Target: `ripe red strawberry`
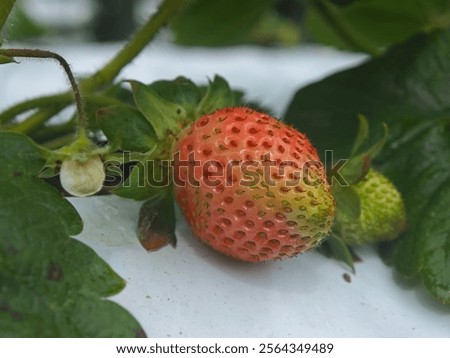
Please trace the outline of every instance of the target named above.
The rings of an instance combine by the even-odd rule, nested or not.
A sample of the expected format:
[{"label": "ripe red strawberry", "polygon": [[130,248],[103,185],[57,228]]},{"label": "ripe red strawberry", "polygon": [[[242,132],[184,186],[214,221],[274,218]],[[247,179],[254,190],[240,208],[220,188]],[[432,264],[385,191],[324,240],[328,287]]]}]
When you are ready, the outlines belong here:
[{"label": "ripe red strawberry", "polygon": [[335,213],[335,203],[325,176],[325,172],[315,149],[304,135],[266,114],[243,107],[239,108],[225,108],[200,118],[182,133],[174,149],[174,174],[176,199],[195,235],[218,251],[244,261],[255,262],[297,255],[317,245],[329,232]]}]

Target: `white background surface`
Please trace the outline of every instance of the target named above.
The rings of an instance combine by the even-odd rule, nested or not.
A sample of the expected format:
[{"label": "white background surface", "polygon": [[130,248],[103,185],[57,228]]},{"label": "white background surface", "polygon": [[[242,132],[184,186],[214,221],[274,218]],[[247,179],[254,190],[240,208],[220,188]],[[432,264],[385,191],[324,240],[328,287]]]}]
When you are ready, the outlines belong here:
[{"label": "white background surface", "polygon": [[[341,276],[348,271],[343,265],[314,252],[309,252],[293,259],[259,264],[239,263],[212,251],[193,237],[184,220],[180,216],[177,227],[178,245],[176,249],[169,247],[149,255],[139,244],[135,234],[137,218],[140,203],[115,197],[95,197],[86,199],[70,199],[82,216],[85,226],[83,233],[77,238],[90,246],[114,268],[127,282],[126,290],[111,299],[126,307],[140,322],[149,337],[450,337],[450,308],[436,304],[422,288],[407,287],[398,280],[392,270],[384,265],[370,246],[356,250],[364,261],[356,266],[357,271],[349,284]],[[226,78],[233,87],[247,91],[249,99],[256,100],[273,109],[275,116],[281,116],[296,89],[336,71],[360,63],[364,58],[359,55],[340,53],[324,48],[310,48],[275,50],[248,47],[216,50],[181,49],[167,44],[156,43],[152,45],[121,74],[120,79],[136,79],[143,82],[174,78],[181,74],[201,84],[217,73]],[[25,61],[20,65],[0,65],[0,109],[26,98],[67,88],[67,82],[56,64],[46,61]],[[93,72],[117,50],[118,46],[66,45],[51,48],[66,57],[78,75]]]}]

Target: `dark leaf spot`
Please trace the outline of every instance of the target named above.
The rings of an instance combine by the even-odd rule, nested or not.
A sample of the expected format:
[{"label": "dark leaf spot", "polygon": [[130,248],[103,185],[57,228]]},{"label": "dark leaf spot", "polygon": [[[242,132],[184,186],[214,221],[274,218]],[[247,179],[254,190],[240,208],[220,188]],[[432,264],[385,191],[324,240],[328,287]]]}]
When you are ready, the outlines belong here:
[{"label": "dark leaf spot", "polygon": [[47,279],[51,281],[61,281],[63,277],[63,271],[60,265],[55,263],[50,263],[47,268]]}]

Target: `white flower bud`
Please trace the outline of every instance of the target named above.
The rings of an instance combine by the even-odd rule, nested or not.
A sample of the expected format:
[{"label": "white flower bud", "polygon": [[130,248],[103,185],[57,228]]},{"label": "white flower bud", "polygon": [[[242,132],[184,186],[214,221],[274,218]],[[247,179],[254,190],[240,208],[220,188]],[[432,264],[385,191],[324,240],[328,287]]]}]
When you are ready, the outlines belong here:
[{"label": "white flower bud", "polygon": [[103,163],[99,155],[88,158],[86,161],[70,160],[66,160],[62,162],[60,173],[60,181],[63,188],[72,195],[79,197],[83,197],[95,194],[96,193],[101,190],[105,177],[105,173]]}]

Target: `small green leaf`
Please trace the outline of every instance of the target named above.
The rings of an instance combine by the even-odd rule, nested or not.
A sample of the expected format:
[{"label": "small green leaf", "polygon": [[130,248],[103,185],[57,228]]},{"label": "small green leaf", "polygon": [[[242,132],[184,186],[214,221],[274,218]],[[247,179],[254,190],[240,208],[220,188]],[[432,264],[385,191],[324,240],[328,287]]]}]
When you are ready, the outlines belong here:
[{"label": "small green leaf", "polygon": [[136,81],[129,81],[131,85],[136,105],[140,111],[153,127],[159,140],[163,140],[167,138],[168,134],[173,133],[178,133],[182,127],[182,123],[186,118],[187,114],[185,109],[181,105],[167,101],[161,97],[150,87]]},{"label": "small green leaf", "polygon": [[205,94],[197,108],[197,112],[199,116],[209,113],[221,108],[234,106],[236,103],[234,94],[226,80],[216,74],[213,81],[210,81]]},{"label": "small green leaf", "polygon": [[120,306],[103,299],[121,291],[125,283],[94,251],[79,241],[69,237],[82,231],[82,221],[75,209],[56,189],[36,177],[45,162],[40,148],[35,146],[27,137],[14,133],[0,132],[0,328],[0,337],[133,337],[142,330],[136,320]]},{"label": "small green leaf", "polygon": [[139,212],[138,231],[138,237],[143,247],[148,251],[155,251],[169,244],[174,247],[176,246],[175,226],[176,222],[175,216],[174,201],[171,195],[159,195],[151,199],[144,203]]},{"label": "small green leaf", "polygon": [[125,106],[110,106],[112,107],[103,108],[97,111],[96,116],[100,127],[108,139],[113,150],[121,149],[122,150],[146,152],[155,146],[157,142],[155,131],[151,125],[139,111]]},{"label": "small green leaf", "polygon": [[368,139],[369,131],[369,124],[367,118],[363,115],[358,115],[359,124],[358,131],[350,156],[351,157],[355,156],[364,142]]},{"label": "small green leaf", "polygon": [[175,79],[170,81],[166,80],[162,80],[151,83],[149,87],[155,91],[155,93],[168,102],[175,103],[183,107],[187,111],[187,116],[194,120],[195,110],[201,99],[201,91],[192,81],[184,77],[180,76]]},{"label": "small green leaf", "polygon": [[336,201],[336,215],[344,217],[340,220],[356,220],[360,217],[361,211],[361,202],[360,198],[358,194],[355,190],[353,186],[343,186],[336,182],[332,187],[333,195]]},{"label": "small green leaf", "polygon": [[162,160],[162,161],[150,158],[137,162],[133,168],[130,175],[121,186],[113,190],[113,194],[123,197],[136,200],[145,200],[159,195],[164,192],[170,186],[170,165],[169,161]]},{"label": "small green leaf", "polygon": [[353,272],[355,272],[353,255],[350,248],[348,246],[341,238],[334,234],[332,234],[327,238],[319,248],[324,254],[337,260],[343,262],[349,266]]},{"label": "small green leaf", "polygon": [[52,31],[51,27],[45,24],[34,17],[29,15],[29,11],[26,11],[25,6],[21,6],[20,2],[14,10],[13,16],[10,16],[5,26],[9,26],[7,33],[9,41],[13,42],[29,42],[37,38],[42,37],[46,35],[52,35]]},{"label": "small green leaf", "polygon": [[[384,132],[383,137],[379,141],[375,143],[369,148],[363,152],[355,155],[355,156],[350,158],[350,159],[342,169],[341,174],[346,181],[350,184],[354,184],[363,179],[367,173],[371,166],[373,160],[381,151],[387,140],[388,136],[388,131],[387,126],[383,123]],[[359,148],[362,143],[359,143],[359,133],[354,146],[352,152],[358,147]],[[364,128],[359,131],[366,131],[366,129]],[[367,120],[365,125],[364,123],[363,126],[367,125]]]}]

